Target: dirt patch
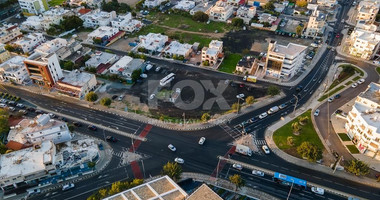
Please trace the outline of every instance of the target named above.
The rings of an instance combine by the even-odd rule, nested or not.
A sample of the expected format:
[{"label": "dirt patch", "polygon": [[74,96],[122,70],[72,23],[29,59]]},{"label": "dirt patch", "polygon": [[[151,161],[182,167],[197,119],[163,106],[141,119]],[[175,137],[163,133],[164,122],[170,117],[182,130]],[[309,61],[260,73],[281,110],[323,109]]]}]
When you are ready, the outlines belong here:
[{"label": "dirt patch", "polygon": [[123,51],[127,51],[129,52],[133,47],[128,44],[130,43],[134,43],[136,38],[131,38],[123,39],[123,38],[116,41],[116,42],[111,45],[110,44],[110,48],[111,48]]},{"label": "dirt patch", "polygon": [[131,6],[131,7],[135,7],[135,5],[141,0],[118,0],[119,3],[125,3]]}]

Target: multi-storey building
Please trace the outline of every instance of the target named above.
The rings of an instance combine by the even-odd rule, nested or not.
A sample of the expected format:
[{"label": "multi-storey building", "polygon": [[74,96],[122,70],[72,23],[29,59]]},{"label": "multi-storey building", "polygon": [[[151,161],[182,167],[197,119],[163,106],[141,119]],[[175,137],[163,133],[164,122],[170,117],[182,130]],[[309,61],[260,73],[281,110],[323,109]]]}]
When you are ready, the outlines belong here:
[{"label": "multi-storey building", "polygon": [[89,92],[95,89],[96,85],[97,85],[96,76],[93,74],[88,73],[79,71],[80,70],[74,70],[72,71],[64,71],[64,78],[62,78],[56,83],[55,87],[58,91],[59,93],[67,95],[81,99],[84,99],[85,95]]},{"label": "multi-storey building", "polygon": [[350,36],[347,41],[349,44],[349,53],[354,56],[356,56],[367,60],[371,59],[376,55],[379,50],[380,42],[380,33],[370,30],[359,29],[357,28]]},{"label": "multi-storey building", "polygon": [[380,1],[376,0],[362,0],[364,1],[360,1],[359,5],[357,7],[357,15],[356,19],[357,21],[361,20],[365,20],[367,22],[372,23],[375,21],[377,13],[379,12],[380,5]]},{"label": "multi-storey building", "polygon": [[11,56],[11,54],[6,50],[5,49],[5,45],[1,43],[0,44],[0,64],[4,62],[10,58]]},{"label": "multi-storey building", "polygon": [[249,7],[247,7],[242,6],[238,8],[237,12],[236,17],[243,19],[245,24],[249,24],[251,20],[256,14],[256,7],[254,6],[247,8]]},{"label": "multi-storey building", "polygon": [[227,19],[229,19],[233,13],[233,6],[229,4],[226,2],[219,0],[208,12],[209,18],[210,20],[223,21],[227,21]]},{"label": "multi-storey building", "polygon": [[60,38],[56,38],[56,39],[51,40],[44,43],[37,47],[35,50],[36,53],[46,54],[46,55],[51,53],[55,53],[56,51],[62,47],[67,46],[67,40],[65,39]]},{"label": "multi-storey building", "polygon": [[193,46],[189,44],[185,43],[185,44],[180,43],[176,41],[172,41],[164,50],[163,52],[164,52],[166,56],[174,57],[178,57],[183,56],[181,57],[185,58],[192,52],[192,48]]},{"label": "multi-storey building", "polygon": [[0,65],[0,80],[3,81],[11,81],[19,84],[23,84],[29,80],[29,76],[26,68],[23,62],[26,58],[21,56],[15,56],[1,64]]},{"label": "multi-storey building", "polygon": [[24,61],[26,67],[31,80],[36,84],[46,87],[53,87],[57,81],[61,79],[63,76],[62,70],[59,63],[56,53],[52,53],[47,55],[36,53],[34,54],[33,54],[25,60]]},{"label": "multi-storey building", "polygon": [[223,41],[213,40],[209,43],[209,47],[203,47],[202,50],[202,62],[203,62],[207,61],[210,66],[211,64],[211,66],[217,63],[218,59],[222,58],[223,56],[222,52],[223,50]]},{"label": "multi-storey building", "polygon": [[42,28],[45,31],[49,29],[52,24],[58,25],[63,19],[63,17],[67,16],[71,16],[75,14],[73,11],[69,10],[65,10],[64,8],[60,7],[56,8],[54,8],[47,11],[42,14],[43,15]]},{"label": "multi-storey building", "polygon": [[23,53],[29,53],[31,52],[37,47],[41,44],[46,41],[46,40],[42,33],[31,33],[18,40],[13,43],[15,47],[21,50],[22,50]]},{"label": "multi-storey building", "polygon": [[325,24],[327,16],[325,13],[315,8],[315,10],[313,10],[312,14],[309,18],[309,23],[308,21],[307,27],[305,32],[305,36],[309,37],[318,38],[316,37],[320,38],[322,36],[325,29]]},{"label": "multi-storey building", "polygon": [[195,7],[195,2],[190,0],[182,0],[180,1],[179,1],[177,5],[174,6],[174,9],[189,11]]},{"label": "multi-storey building", "polygon": [[264,68],[266,75],[271,76],[277,78],[288,78],[292,77],[300,70],[303,65],[303,60],[305,56],[305,52],[308,46],[299,45],[299,44],[290,43],[286,46],[277,44],[277,42],[272,40],[269,43],[265,66]]},{"label": "multi-storey building", "polygon": [[99,45],[103,45],[104,46],[108,45],[112,43],[124,35],[125,35],[125,32],[121,31],[120,32],[118,28],[114,28],[107,26],[101,26],[92,32],[88,34],[88,36],[87,41],[95,43]]},{"label": "multi-storey building", "polygon": [[165,2],[165,0],[145,0],[143,6],[149,8],[157,7],[157,6],[161,5],[162,2]]},{"label": "multi-storey building", "polygon": [[146,35],[141,35],[139,36],[139,40],[140,42],[138,47],[146,49],[149,53],[157,53],[161,52],[164,47],[166,42],[168,42],[168,36],[160,34],[154,33],[150,33]]},{"label": "multi-storey building", "polygon": [[317,0],[317,4],[320,6],[331,7],[329,8],[333,7],[338,4],[338,1],[336,0]]},{"label": "multi-storey building", "polygon": [[22,11],[24,15],[28,16],[33,15],[37,15],[42,13],[45,11],[49,10],[49,6],[48,5],[47,0],[18,0],[19,3]]},{"label": "multi-storey building", "polygon": [[113,28],[117,28],[122,31],[125,31],[131,33],[135,31],[138,31],[142,26],[142,25],[141,21],[133,19],[131,13],[127,13],[127,14],[118,16],[111,21],[111,25]]},{"label": "multi-storey building", "polygon": [[20,29],[17,25],[5,24],[4,26],[0,27],[0,43],[6,44],[7,43],[22,36],[21,30]]},{"label": "multi-storey building", "polygon": [[42,16],[29,16],[25,21],[21,23],[20,28],[25,31],[35,31],[42,30],[43,18]]},{"label": "multi-storey building", "polygon": [[[352,109],[348,114],[347,121],[345,125],[348,135],[354,143],[358,148],[360,152],[372,157],[376,157],[380,150],[380,98],[379,100],[380,92],[380,84],[372,82],[368,86],[368,88],[357,97]],[[380,155],[378,155],[379,160]]]},{"label": "multi-storey building", "polygon": [[93,11],[95,12],[90,12],[84,15],[80,16],[80,17],[84,22],[83,21],[83,26],[89,28],[95,28],[103,26],[108,26],[115,17],[116,19],[116,12],[114,11],[108,12],[97,10]]}]

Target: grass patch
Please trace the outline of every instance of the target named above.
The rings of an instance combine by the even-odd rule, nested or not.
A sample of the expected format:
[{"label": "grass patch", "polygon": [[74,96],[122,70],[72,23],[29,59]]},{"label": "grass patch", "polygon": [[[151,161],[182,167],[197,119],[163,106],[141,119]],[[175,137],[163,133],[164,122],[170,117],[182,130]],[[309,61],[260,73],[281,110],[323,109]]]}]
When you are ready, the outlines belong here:
[{"label": "grass patch", "polygon": [[346,82],[345,86],[348,86],[352,84],[353,82],[354,81],[349,81],[347,82]]},{"label": "grass patch", "polygon": [[362,77],[360,76],[355,76],[357,77],[353,78],[353,81],[356,81],[360,79]]},{"label": "grass patch", "polygon": [[380,67],[377,67],[376,70],[379,75],[380,75]]},{"label": "grass patch", "polygon": [[[343,82],[353,75],[355,74],[355,72],[361,73],[358,71],[357,70],[357,68],[351,65],[341,65],[338,67],[342,68],[342,70],[338,76],[332,83],[328,89],[328,91],[332,89],[339,84]],[[351,71],[346,70],[347,68],[351,68],[352,67],[355,69],[353,70],[351,69]],[[361,71],[360,69],[361,72],[362,74],[363,72]]]},{"label": "grass patch", "polygon": [[357,149],[355,145],[346,145],[346,146],[350,152],[352,154],[356,154],[360,153],[358,149]]},{"label": "grass patch", "polygon": [[346,133],[338,133],[339,137],[343,140],[341,141],[351,141],[349,137],[348,137]]},{"label": "grass patch", "polygon": [[60,5],[66,0],[52,0],[48,2],[49,6],[53,7],[56,6]]},{"label": "grass patch", "polygon": [[[296,150],[299,145],[304,142],[307,141],[317,146],[324,151],[324,147],[318,135],[317,134],[311,121],[311,110],[309,110],[304,113],[274,132],[273,137],[273,139],[277,146],[282,150],[288,153],[289,154],[297,157],[300,158]],[[309,118],[307,124],[303,125],[299,135],[294,135],[291,127],[291,123],[298,122],[300,117],[303,117],[306,116]],[[287,138],[291,135],[294,139],[294,144],[295,145],[291,146],[287,143]]]},{"label": "grass patch", "polygon": [[320,102],[324,100],[328,97],[328,95],[329,93],[330,96],[334,94],[344,88],[346,87],[343,85],[342,85],[340,86],[339,87],[334,89],[335,90],[330,91],[327,95],[327,93],[323,95],[323,96],[318,99],[319,103]]},{"label": "grass patch", "polygon": [[138,37],[140,35],[147,35],[149,33],[166,33],[164,32],[168,30],[167,29],[153,24],[152,24],[145,26],[139,31],[129,36],[130,37]]},{"label": "grass patch", "polygon": [[242,57],[240,54],[230,54],[224,59],[222,64],[220,65],[219,70],[220,71],[226,72],[229,73],[233,73],[235,71],[236,67],[236,66],[238,62]]},{"label": "grass patch", "polygon": [[174,34],[170,34],[168,35],[170,38],[175,39],[182,43],[187,43],[192,44],[195,42],[199,42],[200,44],[199,48],[201,49],[202,47],[207,46],[208,46],[211,41],[212,40],[216,38],[211,38],[207,36],[194,34],[189,33],[175,32]]},{"label": "grass patch", "polygon": [[361,75],[359,76],[364,76],[364,72],[360,69],[356,67],[355,66],[355,71]]}]

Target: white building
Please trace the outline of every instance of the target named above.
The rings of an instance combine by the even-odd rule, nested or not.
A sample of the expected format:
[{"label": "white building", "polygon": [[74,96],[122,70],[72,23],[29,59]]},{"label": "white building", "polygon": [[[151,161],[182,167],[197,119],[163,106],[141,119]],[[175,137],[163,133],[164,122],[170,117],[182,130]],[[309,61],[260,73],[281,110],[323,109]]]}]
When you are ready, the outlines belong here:
[{"label": "white building", "polygon": [[96,52],[94,56],[89,59],[89,60],[85,62],[85,66],[88,67],[97,68],[97,72],[98,74],[102,74],[106,73],[111,65],[116,62],[119,58],[116,54],[113,54],[105,52]]},{"label": "white building", "polygon": [[275,16],[270,15],[272,14],[266,13],[262,13],[258,18],[260,23],[262,23],[269,22],[267,23],[271,24],[277,20],[278,18]]},{"label": "white building", "polygon": [[310,37],[317,38],[315,37],[320,37],[323,35],[325,28],[325,24],[327,16],[324,12],[321,11],[316,8],[312,13],[313,14],[309,17],[309,21],[306,28],[305,35],[305,36]]},{"label": "white building", "polygon": [[97,84],[96,76],[93,74],[88,73],[79,71],[80,70],[75,70],[71,71],[63,71],[63,73],[64,77],[57,82],[55,86],[59,93],[67,95],[81,99],[83,99],[87,93],[94,90]]},{"label": "white building", "polygon": [[27,16],[33,15],[37,15],[42,13],[45,11],[49,10],[49,6],[48,5],[47,0],[18,0],[22,12]]},{"label": "white building", "polygon": [[14,42],[14,45],[18,48],[24,52],[22,53],[27,53],[32,52],[35,48],[41,44],[46,41],[46,40],[42,33],[31,33]]},{"label": "white building", "polygon": [[62,121],[51,119],[48,114],[37,115],[34,119],[24,119],[19,122],[16,126],[12,127],[8,135],[8,141],[14,141],[23,144],[38,144],[44,141],[51,141],[56,144],[68,141],[72,139],[72,136],[70,132],[66,123]]},{"label": "white building", "polygon": [[43,28],[42,23],[43,25],[43,17],[39,16],[30,16],[28,17],[27,17],[26,21],[22,22],[20,26],[22,30],[27,30],[25,31],[32,30],[42,30]]},{"label": "white building", "polygon": [[365,20],[367,22],[372,23],[376,20],[376,16],[379,11],[380,5],[380,1],[376,0],[362,0],[364,1],[360,1],[359,5],[357,7],[357,14],[356,19],[357,21],[361,20]]},{"label": "white building", "polygon": [[0,64],[11,58],[11,55],[9,51],[5,50],[5,45],[1,43],[0,44]]},{"label": "white building", "polygon": [[211,20],[222,21],[226,21],[232,16],[233,12],[233,6],[228,4],[229,3],[219,0],[208,12],[209,18]]},{"label": "white building", "polygon": [[[83,46],[82,47],[81,42],[74,39],[70,39],[67,45],[68,46],[64,46],[59,49],[55,52],[57,55],[59,60],[64,60],[73,54],[76,53],[81,50]],[[87,52],[83,52],[84,54]]]},{"label": "white building", "polygon": [[113,74],[116,74],[127,78],[131,78],[133,70],[141,69],[144,61],[141,59],[134,59],[131,57],[127,56],[123,56],[123,57],[111,66],[111,68],[109,68],[109,72]]},{"label": "white building", "polygon": [[17,38],[22,36],[22,34],[20,28],[16,25],[8,24],[4,24],[4,26],[0,27],[0,43],[6,44],[7,43]]},{"label": "white building", "polygon": [[199,12],[197,11],[203,12],[207,14],[210,10],[212,8],[213,4],[208,2],[201,2],[197,4],[194,8],[190,10],[190,14],[193,15],[197,12]]},{"label": "white building", "polygon": [[380,160],[380,153],[379,155],[380,147],[380,98],[379,100],[380,92],[380,84],[372,82],[368,86],[367,90],[363,92],[357,97],[354,105],[352,109],[348,114],[347,121],[345,125],[348,135],[353,141],[361,153],[362,153],[377,159]]},{"label": "white building", "polygon": [[114,11],[108,12],[97,10],[93,11],[95,12],[90,12],[84,15],[80,16],[80,17],[84,22],[83,21],[83,26],[89,28],[95,28],[103,26],[108,26],[115,17],[116,19],[116,12]]},{"label": "white building", "polygon": [[237,12],[236,17],[243,19],[245,24],[249,24],[249,23],[251,20],[256,14],[256,7],[254,6],[247,8],[249,7],[246,7],[242,6],[238,8]]},{"label": "white building", "polygon": [[102,26],[100,27],[88,34],[87,42],[93,42],[94,39],[99,39],[101,40],[101,44],[107,43],[107,41],[120,32],[118,28],[114,28],[107,26]]},{"label": "white building", "polygon": [[347,42],[349,42],[349,53],[354,56],[356,56],[368,60],[373,58],[379,50],[380,38],[380,33],[371,30],[357,29],[352,32],[352,33],[348,39]]},{"label": "white building", "polygon": [[338,1],[336,0],[317,0],[317,4],[320,6],[331,7],[329,8],[333,7],[338,4]]},{"label": "white building", "polygon": [[153,8],[158,6],[162,4],[160,3],[167,1],[165,0],[145,0],[143,6],[149,8]]},{"label": "white building", "polygon": [[177,5],[174,6],[174,9],[189,11],[195,7],[195,2],[190,0],[182,0],[180,1],[179,1]]},{"label": "white building", "polygon": [[118,28],[120,30],[125,31],[131,33],[139,30],[142,26],[142,25],[141,21],[133,19],[131,13],[128,13],[124,15],[120,15],[112,20],[111,22],[111,26],[114,28]]},{"label": "white building", "polygon": [[185,43],[185,44],[180,43],[176,41],[172,41],[163,51],[166,56],[174,57],[174,56],[178,57],[182,56],[185,58],[192,52],[192,48],[193,46],[189,44]]},{"label": "white building", "polygon": [[303,60],[305,56],[305,52],[308,46],[299,45],[299,44],[290,43],[286,46],[277,44],[277,41],[270,41],[269,43],[265,66],[264,68],[266,75],[271,76],[277,78],[288,78],[292,77],[300,70],[303,65]]},{"label": "white building", "polygon": [[273,4],[275,8],[274,11],[280,13],[281,13],[285,10],[286,6],[282,3],[275,3]]},{"label": "white building", "polygon": [[25,60],[24,61],[26,67],[31,80],[36,84],[46,87],[53,87],[57,81],[63,77],[62,69],[61,68],[58,59],[57,54],[53,53],[46,55],[47,54],[34,53]]},{"label": "white building", "polygon": [[168,36],[156,33],[150,33],[146,35],[140,35],[139,38],[140,44],[139,42],[138,48],[143,48],[147,50],[148,50],[149,53],[157,53],[161,52],[164,47],[166,42],[168,42]]},{"label": "white building", "polygon": [[73,11],[69,10],[65,10],[64,8],[60,7],[56,8],[53,8],[47,11],[46,11],[42,14],[43,16],[42,29],[46,31],[47,30],[49,29],[52,24],[58,25],[63,19],[63,17],[67,16],[71,16],[75,14]]},{"label": "white building", "polygon": [[44,43],[37,47],[35,50],[36,53],[47,54],[54,53],[59,49],[67,45],[67,40],[65,39],[60,38],[56,38],[56,39],[51,40]]},{"label": "white building", "polygon": [[0,65],[0,77],[1,81],[11,81],[19,84],[23,84],[29,80],[29,76],[26,68],[23,62],[26,58],[21,56],[15,56],[1,64]]},{"label": "white building", "polygon": [[223,48],[223,41],[213,40],[209,43],[209,47],[203,47],[202,50],[202,63],[206,61],[208,62],[210,66],[211,66],[217,63],[218,59],[222,57],[224,55],[222,54]]}]

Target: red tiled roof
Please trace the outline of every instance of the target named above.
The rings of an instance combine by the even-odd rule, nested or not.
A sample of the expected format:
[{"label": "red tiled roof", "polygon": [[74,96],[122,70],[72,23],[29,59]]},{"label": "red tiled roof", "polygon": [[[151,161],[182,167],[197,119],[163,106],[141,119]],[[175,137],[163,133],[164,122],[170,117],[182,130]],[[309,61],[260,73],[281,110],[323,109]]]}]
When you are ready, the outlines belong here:
[{"label": "red tiled roof", "polygon": [[121,31],[120,31],[114,35],[110,38],[109,37],[108,41],[111,41],[125,32]]},{"label": "red tiled roof", "polygon": [[98,65],[97,69],[97,73],[100,74],[101,74],[112,65],[108,63],[106,64],[101,63],[101,64]]},{"label": "red tiled roof", "polygon": [[29,147],[31,145],[25,145],[21,143],[14,141],[10,140],[12,141],[9,141],[6,145],[7,148],[15,151],[25,148]]},{"label": "red tiled roof", "polygon": [[246,1],[244,0],[240,0],[239,3],[241,5],[245,5]]},{"label": "red tiled roof", "polygon": [[79,12],[78,10],[79,14],[83,15],[91,11],[91,9],[82,8],[81,10],[80,8]]},{"label": "red tiled roof", "polygon": [[123,72],[124,70],[124,68],[119,68],[118,70],[119,72]]}]

